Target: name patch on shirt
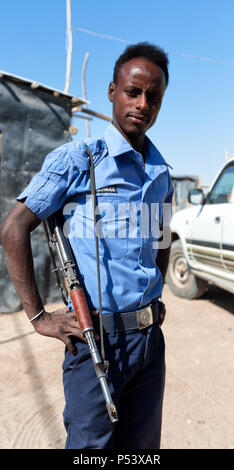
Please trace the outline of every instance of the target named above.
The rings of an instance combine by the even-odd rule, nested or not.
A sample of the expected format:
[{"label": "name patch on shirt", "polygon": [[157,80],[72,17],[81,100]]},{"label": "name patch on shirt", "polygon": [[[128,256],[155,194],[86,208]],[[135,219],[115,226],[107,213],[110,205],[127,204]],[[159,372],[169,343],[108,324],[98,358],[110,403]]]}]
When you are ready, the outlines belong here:
[{"label": "name patch on shirt", "polygon": [[107,186],[96,190],[97,193],[117,193],[117,189],[115,185],[110,185],[112,186]]}]

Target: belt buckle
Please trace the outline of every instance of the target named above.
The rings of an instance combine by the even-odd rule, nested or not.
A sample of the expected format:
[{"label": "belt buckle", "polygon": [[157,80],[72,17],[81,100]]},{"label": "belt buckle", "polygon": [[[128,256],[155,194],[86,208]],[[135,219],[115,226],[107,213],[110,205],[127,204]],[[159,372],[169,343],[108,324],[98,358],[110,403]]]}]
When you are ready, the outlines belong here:
[{"label": "belt buckle", "polygon": [[137,319],[138,329],[140,330],[145,328],[153,324],[153,314],[152,310],[151,305],[137,312]]}]

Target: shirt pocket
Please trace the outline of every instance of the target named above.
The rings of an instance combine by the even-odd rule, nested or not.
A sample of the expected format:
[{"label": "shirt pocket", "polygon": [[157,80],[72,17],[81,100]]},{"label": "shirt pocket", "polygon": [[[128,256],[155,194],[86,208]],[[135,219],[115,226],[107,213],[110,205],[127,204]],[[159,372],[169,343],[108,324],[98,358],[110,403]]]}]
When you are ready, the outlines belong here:
[{"label": "shirt pocket", "polygon": [[[124,257],[128,250],[129,216],[129,212],[128,201],[119,197],[97,196],[96,221],[96,232],[98,240],[99,255],[108,259],[120,259]],[[92,202],[92,198],[88,195],[84,204],[80,200],[79,209],[74,212],[73,227],[70,222],[72,230],[69,238],[76,235],[78,246],[78,252],[96,256],[96,248],[95,233],[94,218]]]}]

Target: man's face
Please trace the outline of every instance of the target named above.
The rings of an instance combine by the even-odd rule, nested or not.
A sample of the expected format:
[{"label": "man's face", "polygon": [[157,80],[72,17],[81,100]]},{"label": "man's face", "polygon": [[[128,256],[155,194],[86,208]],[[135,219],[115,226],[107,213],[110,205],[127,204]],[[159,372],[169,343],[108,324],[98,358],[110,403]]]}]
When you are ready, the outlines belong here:
[{"label": "man's face", "polygon": [[118,130],[124,135],[131,144],[135,144],[135,147],[143,143],[145,133],[155,122],[160,109],[166,86],[165,75],[161,68],[153,63],[143,58],[135,58],[123,64],[119,71],[117,83],[110,82],[108,96],[113,105],[113,123]]}]

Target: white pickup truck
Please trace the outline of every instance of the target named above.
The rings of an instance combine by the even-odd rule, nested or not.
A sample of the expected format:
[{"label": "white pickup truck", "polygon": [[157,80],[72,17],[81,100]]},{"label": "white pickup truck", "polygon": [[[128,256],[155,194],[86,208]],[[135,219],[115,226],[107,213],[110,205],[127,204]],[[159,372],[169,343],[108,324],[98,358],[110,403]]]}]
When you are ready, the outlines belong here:
[{"label": "white pickup truck", "polygon": [[205,196],[202,189],[198,188],[191,189],[188,194],[188,200],[193,206],[174,213],[171,221],[172,241],[170,261],[166,279],[168,286],[175,295],[189,299],[199,298],[205,291],[210,282],[234,294],[234,158],[230,158],[222,167],[218,173]]}]

